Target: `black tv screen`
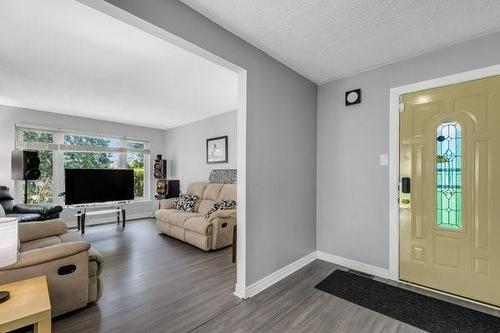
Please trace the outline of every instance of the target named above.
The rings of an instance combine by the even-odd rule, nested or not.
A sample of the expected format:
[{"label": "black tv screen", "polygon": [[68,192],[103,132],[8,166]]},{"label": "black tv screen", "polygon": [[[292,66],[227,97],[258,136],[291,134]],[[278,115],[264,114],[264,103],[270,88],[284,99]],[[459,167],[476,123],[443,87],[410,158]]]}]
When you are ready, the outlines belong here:
[{"label": "black tv screen", "polygon": [[116,201],[134,200],[134,187],[133,170],[117,169],[65,169],[65,201],[66,205],[83,204]]}]

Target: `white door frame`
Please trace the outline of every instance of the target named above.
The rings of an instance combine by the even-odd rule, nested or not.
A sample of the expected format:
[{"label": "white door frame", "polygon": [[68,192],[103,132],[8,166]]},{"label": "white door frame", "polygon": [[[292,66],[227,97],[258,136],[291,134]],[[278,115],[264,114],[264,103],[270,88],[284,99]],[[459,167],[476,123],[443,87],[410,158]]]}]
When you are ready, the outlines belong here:
[{"label": "white door frame", "polygon": [[390,156],[389,165],[389,279],[399,282],[399,224],[400,220],[399,211],[399,193],[398,189],[399,181],[399,115],[400,96],[409,93],[465,82],[492,76],[500,75],[500,65],[496,65],[478,69],[429,80],[397,87],[390,89],[390,99],[389,122],[390,129],[389,136],[389,152]]},{"label": "white door frame", "polygon": [[103,0],[76,0],[81,3],[126,23],[195,54],[232,71],[238,75],[238,93],[237,126],[237,165],[238,169],[237,176],[237,194],[238,202],[237,209],[238,221],[237,244],[237,280],[234,293],[239,298],[248,298],[245,292],[246,286],[246,157],[247,101],[247,70],[224,59],[155,25],[148,22],[130,13]]}]

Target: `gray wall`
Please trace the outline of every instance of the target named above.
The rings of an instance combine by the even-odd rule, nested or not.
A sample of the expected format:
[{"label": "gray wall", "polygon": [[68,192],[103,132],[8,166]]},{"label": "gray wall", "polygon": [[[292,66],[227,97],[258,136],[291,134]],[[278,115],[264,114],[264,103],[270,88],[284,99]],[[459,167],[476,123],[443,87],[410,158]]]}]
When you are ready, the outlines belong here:
[{"label": "gray wall", "polygon": [[[165,133],[163,130],[153,129],[85,118],[69,116],[54,113],[4,106],[0,105],[0,185],[5,185],[14,190],[14,181],[11,180],[11,152],[15,147],[15,124],[25,124],[76,130],[120,136],[126,135],[130,137],[146,139],[150,141],[151,147],[151,156],[158,154],[163,153],[165,149]],[[130,204],[127,210],[127,218],[137,218],[151,215],[155,206],[153,202],[134,203]],[[76,224],[73,211],[69,209],[65,209],[62,216],[65,221],[70,225]],[[89,221],[89,223],[104,222],[116,219],[114,217],[95,218]],[[155,188],[151,171],[151,198],[154,198]]]},{"label": "gray wall", "polygon": [[111,3],[217,55],[248,70],[247,93],[247,280],[248,285],[308,254],[316,249],[315,221],[316,165],[316,122],[317,86],[267,55],[178,1],[172,0],[106,0]]},{"label": "gray wall", "polygon": [[[379,166],[379,154],[388,153],[389,139],[389,94],[390,88],[496,64],[500,63],[500,32],[492,35],[456,45],[371,71],[322,85],[319,89],[317,126],[317,249],[322,251],[388,269],[388,168]],[[359,106],[344,107],[344,92],[356,88],[362,88],[363,100]]]},{"label": "gray wall", "polygon": [[[169,162],[169,179],[180,179],[181,189],[184,193],[190,183],[196,181],[207,181],[211,170],[216,169],[237,169],[237,111],[233,111],[167,130],[165,134],[165,157]],[[206,139],[228,135],[228,163],[210,164],[206,164]]]}]

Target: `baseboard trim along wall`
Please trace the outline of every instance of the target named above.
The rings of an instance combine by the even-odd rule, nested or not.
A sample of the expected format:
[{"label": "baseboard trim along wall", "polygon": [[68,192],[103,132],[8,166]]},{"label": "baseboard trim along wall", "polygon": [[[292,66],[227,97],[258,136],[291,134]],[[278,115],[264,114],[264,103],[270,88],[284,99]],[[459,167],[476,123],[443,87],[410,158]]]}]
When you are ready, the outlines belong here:
[{"label": "baseboard trim along wall", "polygon": [[243,297],[237,296],[241,298],[248,298],[254,296],[295,272],[310,263],[316,260],[316,252],[314,251],[307,255],[286,266],[256,282],[246,288]]},{"label": "baseboard trim along wall", "polygon": [[241,287],[237,284],[235,286],[235,290],[233,294],[239,298],[244,299],[248,298],[245,293],[245,289]]},{"label": "baseboard trim along wall", "polygon": [[365,273],[377,276],[385,279],[389,279],[389,270],[350,259],[334,255],[319,251],[317,251],[317,259],[325,261],[332,263]]},{"label": "baseboard trim along wall", "polygon": [[351,269],[376,276],[381,278],[388,279],[389,275],[389,270],[350,259],[334,255],[319,251],[315,251],[278,270],[273,273],[254,283],[246,288],[240,288],[237,284],[234,293],[237,297],[244,299],[252,297],[263,291],[317,259],[332,263]]}]

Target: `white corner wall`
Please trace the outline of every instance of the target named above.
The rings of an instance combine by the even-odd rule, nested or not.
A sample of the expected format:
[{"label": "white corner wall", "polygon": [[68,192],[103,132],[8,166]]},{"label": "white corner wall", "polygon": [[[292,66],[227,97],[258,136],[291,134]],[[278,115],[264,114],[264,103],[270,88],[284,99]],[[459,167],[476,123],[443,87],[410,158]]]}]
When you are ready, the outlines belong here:
[{"label": "white corner wall", "polygon": [[[185,192],[189,184],[196,181],[207,181],[212,169],[237,169],[237,111],[232,111],[181,126],[170,129],[165,132],[165,154],[164,158],[168,160],[169,174],[169,179],[180,179],[181,191]],[[206,159],[206,140],[215,137],[225,136],[228,135],[228,163],[207,164]]]}]

